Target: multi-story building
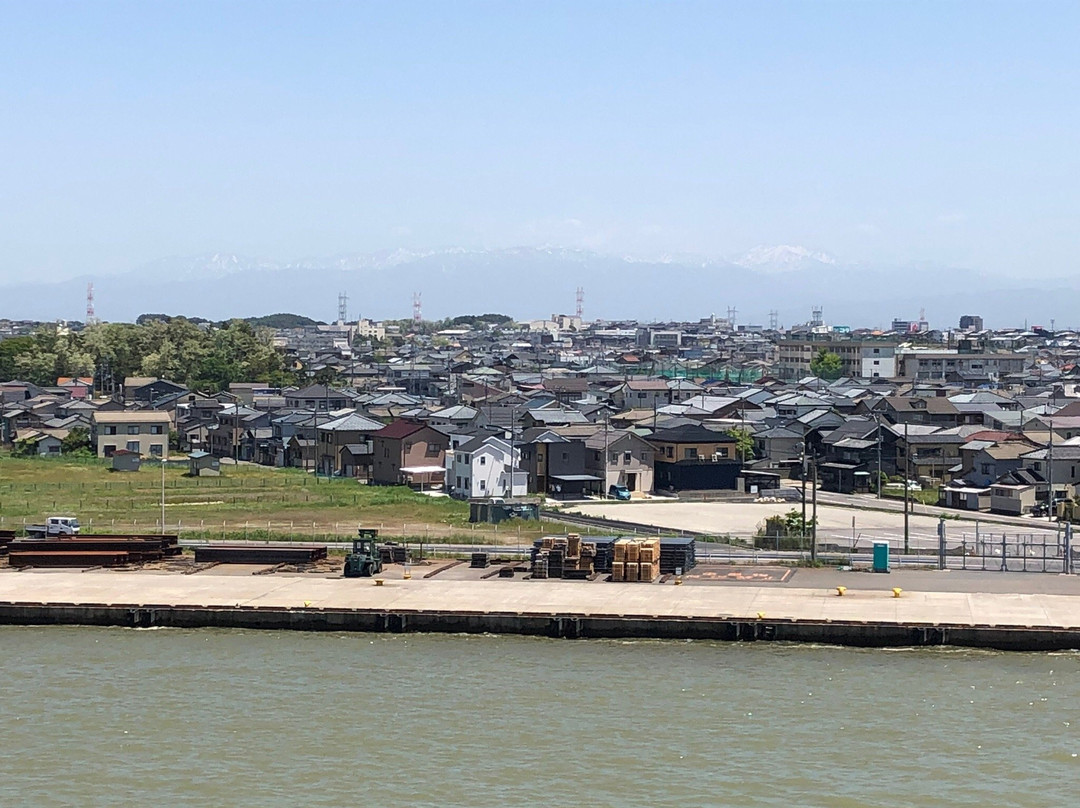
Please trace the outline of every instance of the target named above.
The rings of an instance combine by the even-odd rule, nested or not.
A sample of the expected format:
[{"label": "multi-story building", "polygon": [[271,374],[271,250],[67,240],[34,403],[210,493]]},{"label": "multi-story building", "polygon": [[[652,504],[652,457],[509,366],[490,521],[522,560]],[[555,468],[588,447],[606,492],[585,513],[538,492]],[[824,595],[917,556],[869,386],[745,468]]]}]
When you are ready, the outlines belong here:
[{"label": "multi-story building", "polygon": [[965,378],[981,381],[997,381],[1009,375],[1022,373],[1029,359],[1028,355],[1017,353],[965,353],[954,351],[911,350],[897,353],[897,377],[907,379],[935,379],[952,381]]},{"label": "multi-story building", "polygon": [[124,411],[95,412],[92,417],[91,441],[99,457],[111,457],[119,448],[154,458],[168,459],[170,420],[168,413],[148,410]]},{"label": "multi-story building", "polygon": [[[810,337],[781,339],[778,343],[778,360],[776,375],[783,380],[795,380],[812,376],[811,363],[816,355],[823,349],[839,356],[841,361],[841,376],[853,378],[873,378],[873,348],[883,352],[890,348],[895,348],[895,343],[883,340],[855,339],[838,335],[815,335]],[[868,357],[867,348],[872,362],[867,366],[863,360]],[[884,373],[879,371],[879,378],[887,378]]]}]

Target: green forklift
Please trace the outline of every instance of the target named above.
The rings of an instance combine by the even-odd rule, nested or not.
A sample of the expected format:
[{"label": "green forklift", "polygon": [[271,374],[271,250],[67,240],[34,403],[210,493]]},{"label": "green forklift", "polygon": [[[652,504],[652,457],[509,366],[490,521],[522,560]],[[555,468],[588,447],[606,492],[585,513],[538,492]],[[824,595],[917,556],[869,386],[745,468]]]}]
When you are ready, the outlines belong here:
[{"label": "green forklift", "polygon": [[372,577],[382,572],[383,567],[381,557],[376,544],[378,533],[377,529],[358,528],[358,538],[354,539],[352,550],[346,557],[344,565],[344,578]]}]

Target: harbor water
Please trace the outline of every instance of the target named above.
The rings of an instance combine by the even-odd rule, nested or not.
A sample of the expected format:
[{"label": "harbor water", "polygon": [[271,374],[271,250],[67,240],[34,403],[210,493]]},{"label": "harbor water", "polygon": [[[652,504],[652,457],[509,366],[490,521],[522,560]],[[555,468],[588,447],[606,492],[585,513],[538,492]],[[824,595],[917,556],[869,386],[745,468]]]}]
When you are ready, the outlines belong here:
[{"label": "harbor water", "polygon": [[0,787],[1,806],[454,806],[947,806],[1037,806],[1074,804],[1080,762],[1080,655],[992,653],[944,649],[869,651],[827,647],[693,642],[560,641],[513,637],[0,627],[0,709],[5,765]]}]

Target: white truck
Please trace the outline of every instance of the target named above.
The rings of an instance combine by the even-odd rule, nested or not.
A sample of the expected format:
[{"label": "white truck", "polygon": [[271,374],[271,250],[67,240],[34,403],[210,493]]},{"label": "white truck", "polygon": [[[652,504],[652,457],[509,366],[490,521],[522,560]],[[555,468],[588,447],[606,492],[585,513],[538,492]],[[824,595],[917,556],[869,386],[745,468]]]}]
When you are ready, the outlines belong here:
[{"label": "white truck", "polygon": [[25,525],[25,531],[28,536],[36,538],[71,536],[77,536],[81,530],[77,517],[51,516],[46,519],[45,524]]}]

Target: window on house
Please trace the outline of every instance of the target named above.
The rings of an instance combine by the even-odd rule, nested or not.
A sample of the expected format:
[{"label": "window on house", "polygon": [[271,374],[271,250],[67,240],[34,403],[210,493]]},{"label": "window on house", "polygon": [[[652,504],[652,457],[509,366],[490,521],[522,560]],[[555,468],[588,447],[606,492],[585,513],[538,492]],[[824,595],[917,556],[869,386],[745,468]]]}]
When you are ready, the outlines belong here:
[{"label": "window on house", "polygon": [[671,446],[667,446],[666,449],[666,457],[669,458],[673,458],[674,454],[673,447]]},{"label": "window on house", "polygon": [[485,480],[481,480],[479,484],[479,489],[483,492],[486,488],[486,482]]},{"label": "window on house", "polygon": [[410,452],[413,446],[413,442],[406,441],[404,444],[404,450],[406,453]]},{"label": "window on house", "polygon": [[150,425],[150,434],[158,435],[163,434],[163,427],[160,425]]},{"label": "window on house", "polygon": [[642,400],[646,399],[646,393],[644,392],[638,392],[636,397],[640,400]]},{"label": "window on house", "polygon": [[609,462],[612,464],[616,464],[618,461],[618,452],[611,452]]},{"label": "window on house", "polygon": [[428,443],[426,449],[425,456],[429,458],[436,457],[441,453],[441,448],[439,444],[435,443]]},{"label": "window on house", "polygon": [[126,447],[128,451],[139,453],[140,449],[139,441],[128,441]]},{"label": "window on house", "polygon": [[479,462],[481,466],[486,465],[486,456],[481,456]]},{"label": "window on house", "polygon": [[103,427],[103,434],[108,435],[117,435],[117,430],[116,426],[107,425]]},{"label": "window on house", "polygon": [[562,458],[563,462],[568,462],[569,460],[569,453],[567,452],[562,452]]},{"label": "window on house", "polygon": [[[460,453],[456,453],[456,462],[460,464],[461,463],[463,462],[462,457],[464,456]],[[459,483],[458,483],[460,486],[460,478],[457,479],[459,479]]]},{"label": "window on house", "polygon": [[137,425],[132,425],[127,427],[127,434],[132,435],[136,435],[140,433],[140,427]]},{"label": "window on house", "polygon": [[163,444],[152,444],[150,447],[150,455],[157,457],[161,457],[163,453]]},{"label": "window on house", "polygon": [[697,459],[698,455],[697,447],[690,447],[685,449],[684,450],[684,459]]},{"label": "window on house", "polygon": [[632,452],[626,451],[623,455],[623,464],[628,465],[632,462]]},{"label": "window on house", "polygon": [[116,445],[106,444],[103,448],[103,453],[106,458],[110,458],[114,455],[116,450]]}]

